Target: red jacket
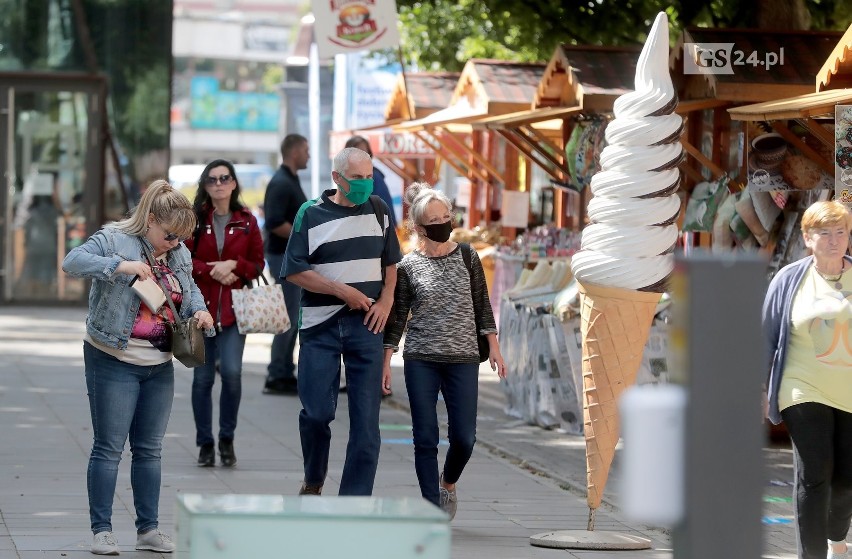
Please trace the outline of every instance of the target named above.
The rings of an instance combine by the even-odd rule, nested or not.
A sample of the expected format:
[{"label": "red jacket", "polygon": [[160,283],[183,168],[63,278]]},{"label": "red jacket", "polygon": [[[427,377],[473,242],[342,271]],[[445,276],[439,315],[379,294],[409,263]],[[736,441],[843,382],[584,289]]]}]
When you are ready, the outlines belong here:
[{"label": "red jacket", "polygon": [[[258,277],[265,264],[261,233],[255,218],[247,209],[233,212],[231,220],[225,227],[225,237],[221,256],[218,252],[213,225],[213,207],[209,208],[197,234],[197,248],[195,235],[184,242],[192,254],[193,270],[193,277],[203,295],[208,309],[218,327],[230,326],[236,322],[232,306],[231,291],[242,287]],[[237,264],[233,272],[241,279],[228,286],[223,285],[210,276],[211,266],[206,263],[226,260],[236,260]]]}]

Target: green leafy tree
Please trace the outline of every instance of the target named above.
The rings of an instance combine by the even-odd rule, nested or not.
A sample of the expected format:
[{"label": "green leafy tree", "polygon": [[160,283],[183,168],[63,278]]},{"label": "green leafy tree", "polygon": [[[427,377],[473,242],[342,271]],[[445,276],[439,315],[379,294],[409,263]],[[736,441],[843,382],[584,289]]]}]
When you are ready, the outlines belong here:
[{"label": "green leafy tree", "polygon": [[477,57],[524,61],[543,61],[549,58],[558,44],[613,45],[636,44],[643,42],[656,14],[662,11],[668,13],[673,39],[687,26],[726,27],[750,27],[782,29],[845,29],[852,21],[852,3],[844,0],[606,0],[397,0],[402,28],[402,48],[407,61],[424,70],[459,70],[469,58]]}]

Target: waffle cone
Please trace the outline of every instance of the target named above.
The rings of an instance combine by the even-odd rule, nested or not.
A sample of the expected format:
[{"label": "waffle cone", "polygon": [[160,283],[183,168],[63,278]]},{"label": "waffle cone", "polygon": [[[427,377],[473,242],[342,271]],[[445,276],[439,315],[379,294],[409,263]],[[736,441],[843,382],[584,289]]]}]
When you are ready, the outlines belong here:
[{"label": "waffle cone", "polygon": [[600,505],[619,435],[618,400],[623,390],[635,382],[656,309],[662,294],[584,284],[580,284],[584,423],[587,466],[587,501],[590,509],[597,509]]}]

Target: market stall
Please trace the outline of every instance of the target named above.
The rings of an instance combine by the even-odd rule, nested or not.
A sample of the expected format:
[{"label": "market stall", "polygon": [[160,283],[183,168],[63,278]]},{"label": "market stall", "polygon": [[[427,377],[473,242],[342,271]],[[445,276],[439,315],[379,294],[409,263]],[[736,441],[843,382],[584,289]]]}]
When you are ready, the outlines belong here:
[{"label": "market stall", "polygon": [[457,204],[466,210],[464,222],[467,227],[499,221],[499,211],[497,191],[498,184],[507,190],[517,190],[517,153],[514,147],[498,140],[496,135],[485,129],[472,127],[472,123],[482,119],[528,109],[544,69],[544,63],[518,63],[493,60],[471,59],[464,67],[447,108],[420,119],[396,125],[395,129],[414,133],[431,147],[440,158],[454,168],[466,181],[455,195]]},{"label": "market stall", "polygon": [[330,138],[331,146],[330,153],[337,153],[351,136],[358,135],[367,139],[375,158],[400,177],[406,185],[419,179],[434,182],[436,175],[436,160],[434,151],[424,142],[411,133],[393,130],[391,126],[415,118],[424,118],[446,107],[450,100],[458,79],[459,73],[449,72],[417,72],[399,76],[385,109],[385,122],[373,127],[354,130],[343,130],[333,131]]}]

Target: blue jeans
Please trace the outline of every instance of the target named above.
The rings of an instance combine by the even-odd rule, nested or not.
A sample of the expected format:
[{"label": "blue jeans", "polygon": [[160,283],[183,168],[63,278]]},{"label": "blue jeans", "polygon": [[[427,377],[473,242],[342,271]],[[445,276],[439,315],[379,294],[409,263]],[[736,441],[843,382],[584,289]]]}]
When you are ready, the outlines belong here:
[{"label": "blue jeans", "polygon": [[439,506],[439,484],[438,461],[439,428],[436,408],[439,390],[443,395],[448,415],[448,433],[449,445],[443,469],[444,481],[451,484],[457,482],[471,456],[475,441],[476,421],[478,397],[478,364],[464,363],[444,363],[416,360],[406,360],[404,366],[405,381],[411,409],[416,473],[423,498]]},{"label": "blue jeans", "polygon": [[91,415],[94,439],[87,472],[87,483],[92,533],[112,530],[111,519],[116,482],[121,455],[129,435],[131,455],[131,483],[137,519],[135,523],[137,532],[142,533],[158,527],[158,508],[161,479],[161,449],[171,410],[174,391],[174,371],[172,361],[153,366],[138,366],[123,362],[84,342],[85,375]]},{"label": "blue jeans", "polygon": [[299,395],[303,408],[300,413],[299,424],[304,463],[305,482],[311,485],[323,485],[327,474],[331,433],[330,424],[335,417],[339,388],[341,354],[345,367],[350,425],[348,443],[339,494],[368,496],[372,494],[380,448],[379,417],[383,353],[383,333],[373,334],[363,323],[366,313],[359,311],[346,311],[317,326],[300,332],[300,355],[311,357],[299,359]]},{"label": "blue jeans", "polygon": [[243,354],[246,336],[239,334],[237,324],[226,327],[214,337],[204,337],[207,359],[205,364],[194,369],[192,388],[192,405],[196,428],[196,446],[214,443],[212,428],[212,391],[215,379],[215,366],[218,358],[221,379],[222,383],[219,402],[219,439],[233,439],[236,426],[241,397],[241,371]]},{"label": "blue jeans", "polygon": [[294,351],[297,338],[301,295],[302,291],[300,287],[279,277],[281,272],[285,254],[273,254],[267,253],[265,256],[271,273],[277,282],[283,288],[286,309],[292,325],[288,331],[274,336],[272,342],[270,363],[268,367],[268,381],[283,379],[295,379],[296,366],[294,359]]}]

